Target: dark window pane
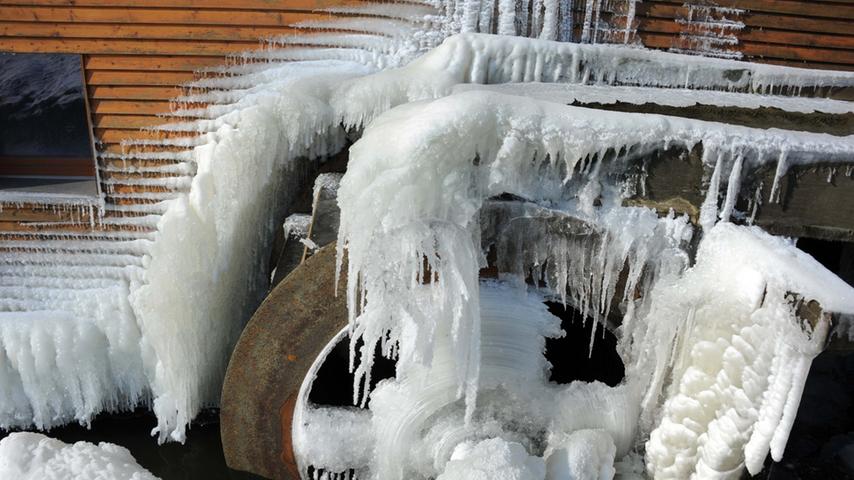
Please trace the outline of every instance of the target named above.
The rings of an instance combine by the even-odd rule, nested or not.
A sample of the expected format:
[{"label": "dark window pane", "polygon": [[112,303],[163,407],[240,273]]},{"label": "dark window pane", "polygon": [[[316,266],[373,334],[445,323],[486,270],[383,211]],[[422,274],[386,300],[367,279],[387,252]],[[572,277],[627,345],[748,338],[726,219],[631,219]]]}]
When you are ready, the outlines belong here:
[{"label": "dark window pane", "polygon": [[56,54],[20,54],[0,53],[0,175],[34,175],[85,176],[94,174],[89,128],[87,119],[80,57],[76,55]]}]

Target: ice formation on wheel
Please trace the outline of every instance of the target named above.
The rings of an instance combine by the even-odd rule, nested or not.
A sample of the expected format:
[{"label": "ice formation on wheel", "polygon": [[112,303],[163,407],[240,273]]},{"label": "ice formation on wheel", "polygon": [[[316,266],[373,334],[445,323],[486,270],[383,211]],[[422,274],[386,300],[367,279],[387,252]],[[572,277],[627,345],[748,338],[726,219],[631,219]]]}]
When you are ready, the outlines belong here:
[{"label": "ice formation on wheel", "polygon": [[[244,56],[250,63],[221,68],[219,76],[195,83],[198,93],[177,99],[174,119],[188,118],[160,129],[201,132],[200,138],[163,141],[196,147],[189,153],[175,153],[166,184],[177,194],[161,196],[132,222],[156,228],[154,233],[94,246],[81,237],[59,241],[63,254],[12,254],[4,260],[0,330],[0,427],[49,427],[69,421],[88,423],[96,413],[150,402],[158,417],[159,440],[184,440],[186,426],[203,405],[215,403],[227,353],[266,287],[263,256],[280,213],[287,211],[301,173],[314,160],[337,152],[359,135],[339,195],[342,212],[339,248],[349,256],[351,341],[363,340],[355,382],[369,385],[373,347],[398,360],[397,378],[354,400],[370,410],[326,411],[305,406],[305,432],[340,448],[302,450],[304,463],[330,475],[351,469],[376,478],[472,478],[499,464],[523,477],[563,478],[634,471],[633,452],[646,451],[646,468],[658,478],[737,474],[742,464],[755,473],[769,450],[776,459],[782,453],[808,366],[828,329],[826,322],[804,325],[797,314],[798,302],[813,300],[829,311],[854,314],[852,290],[793,247],[752,228],[730,225],[743,174],[761,165],[775,165],[777,181],[795,164],[852,161],[853,137],[754,129],[652,115],[617,114],[558,104],[593,95],[603,104],[643,97],[659,103],[774,107],[785,111],[851,113],[851,103],[801,96],[825,87],[854,87],[854,74],[803,70],[603,45],[559,43],[574,26],[564,15],[573,2],[537,1],[536,17],[506,2],[493,2],[447,2],[440,12],[427,5],[352,7],[352,12],[394,20],[369,22],[371,33],[278,38],[274,48]],[[620,313],[619,348],[628,373],[620,387],[577,383],[562,387],[546,383],[543,338],[560,334],[541,304],[544,295],[572,305],[599,324]],[[660,218],[649,209],[621,207],[626,168],[632,161],[669,144],[701,149],[710,184],[701,219],[703,240],[694,263],[687,245],[701,234],[683,217]],[[490,245],[497,250],[506,283],[482,285],[477,275]],[[592,42],[602,35],[592,8],[578,23]],[[489,31],[514,34],[519,25],[541,40],[456,32]],[[489,203],[504,193],[525,201],[508,206]],[[400,403],[423,399],[424,410],[400,410]],[[528,275],[543,280],[543,290],[525,290]],[[505,225],[495,212],[503,208],[518,221]],[[773,345],[758,341],[772,331],[781,341]],[[551,228],[543,217],[571,227]],[[724,287],[708,279],[732,277]]]}]

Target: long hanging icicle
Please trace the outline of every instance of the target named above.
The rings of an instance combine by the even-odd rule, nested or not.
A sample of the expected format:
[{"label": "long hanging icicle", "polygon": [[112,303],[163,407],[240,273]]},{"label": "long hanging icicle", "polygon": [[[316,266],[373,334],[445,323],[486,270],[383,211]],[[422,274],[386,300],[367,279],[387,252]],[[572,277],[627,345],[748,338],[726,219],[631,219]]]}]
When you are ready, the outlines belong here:
[{"label": "long hanging icicle", "polygon": [[573,12],[572,10],[573,4],[572,0],[560,0],[560,20],[559,25],[558,40],[564,42],[572,42],[572,31],[574,23],[573,20]]},{"label": "long hanging icicle", "polygon": [[581,39],[581,43],[591,43],[590,38],[594,12],[593,13],[594,3],[597,0],[586,0],[584,20],[583,23]]},{"label": "long hanging icicle", "polygon": [[549,1],[545,3],[545,9],[543,19],[543,26],[539,38],[545,40],[555,40],[557,36],[557,32],[559,19],[558,10],[558,3],[554,1]]},{"label": "long hanging icicle", "polygon": [[497,32],[500,35],[516,35],[516,4],[515,0],[499,0],[499,12]]}]

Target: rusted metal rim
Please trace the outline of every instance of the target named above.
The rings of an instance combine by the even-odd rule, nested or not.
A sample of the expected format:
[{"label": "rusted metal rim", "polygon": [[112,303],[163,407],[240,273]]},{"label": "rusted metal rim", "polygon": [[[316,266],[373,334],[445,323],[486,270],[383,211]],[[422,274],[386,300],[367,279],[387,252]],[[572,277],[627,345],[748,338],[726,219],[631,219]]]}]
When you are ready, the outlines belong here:
[{"label": "rusted metal rim", "polygon": [[[232,354],[225,378],[221,400],[221,436],[226,461],[229,468],[250,472],[267,478],[300,480],[300,472],[293,450],[291,433],[294,409],[297,405],[300,389],[316,360],[348,323],[345,296],[336,297],[334,285],[336,252],[334,243],[319,250],[284,279],[261,304],[244,330]],[[340,287],[346,286],[346,278],[342,275]]]}]

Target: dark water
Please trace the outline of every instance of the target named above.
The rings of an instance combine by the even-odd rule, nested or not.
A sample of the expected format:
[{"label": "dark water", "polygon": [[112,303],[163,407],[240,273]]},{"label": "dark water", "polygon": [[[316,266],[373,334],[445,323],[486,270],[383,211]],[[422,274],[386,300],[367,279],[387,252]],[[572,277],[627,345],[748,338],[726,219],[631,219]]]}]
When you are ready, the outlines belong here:
[{"label": "dark water", "polygon": [[[244,480],[261,478],[250,474],[231,470],[226,466],[220,439],[218,412],[214,410],[202,412],[192,425],[184,445],[173,443],[158,446],[156,438],[150,436],[151,429],[156,425],[156,418],[149,412],[141,409],[134,412],[105,415],[101,415],[93,421],[91,430],[76,424],[52,429],[47,435],[69,443],[84,441],[92,443],[107,442],[119,445],[128,449],[140,465],[164,480]],[[0,438],[5,437],[8,432],[0,432]]]}]

